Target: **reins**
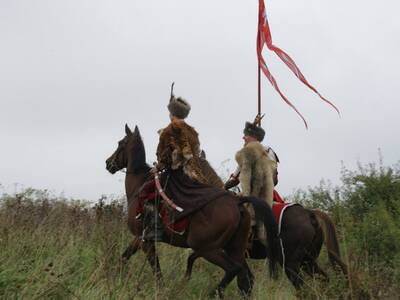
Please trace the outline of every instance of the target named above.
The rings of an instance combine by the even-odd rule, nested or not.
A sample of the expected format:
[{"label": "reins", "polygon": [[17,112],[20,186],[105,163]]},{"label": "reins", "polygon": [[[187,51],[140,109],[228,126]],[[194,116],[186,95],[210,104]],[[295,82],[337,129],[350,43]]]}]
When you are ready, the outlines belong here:
[{"label": "reins", "polygon": [[[154,178],[157,192],[162,198],[168,206],[179,212],[183,212],[183,208],[180,207],[174,203],[174,201],[167,196],[161,185],[159,175],[160,177],[161,172],[157,172],[154,174]],[[135,199],[137,196],[143,189],[146,185],[148,181],[151,177],[150,174],[152,173],[148,172],[145,177],[144,179],[144,183],[141,185],[139,189],[132,194],[130,198],[131,198]],[[122,172],[126,174],[133,174],[135,173],[125,170],[119,170]]]},{"label": "reins", "polygon": [[[144,181],[142,185],[134,192],[133,192],[131,196],[127,199],[129,203],[130,198],[131,199],[135,199],[137,196],[143,189],[147,183],[150,177],[150,172],[147,172],[144,178]],[[126,170],[121,169],[119,171],[125,174],[135,174],[134,172]]]}]

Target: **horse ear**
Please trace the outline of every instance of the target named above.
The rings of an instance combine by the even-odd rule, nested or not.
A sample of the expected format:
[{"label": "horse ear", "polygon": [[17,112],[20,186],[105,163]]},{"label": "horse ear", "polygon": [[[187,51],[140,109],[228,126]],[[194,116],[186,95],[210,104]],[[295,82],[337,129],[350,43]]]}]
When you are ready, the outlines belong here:
[{"label": "horse ear", "polygon": [[132,131],[131,130],[127,124],[125,124],[125,131],[126,135],[132,135]]},{"label": "horse ear", "polygon": [[137,125],[136,124],[134,131],[134,135],[140,135],[139,129]]}]

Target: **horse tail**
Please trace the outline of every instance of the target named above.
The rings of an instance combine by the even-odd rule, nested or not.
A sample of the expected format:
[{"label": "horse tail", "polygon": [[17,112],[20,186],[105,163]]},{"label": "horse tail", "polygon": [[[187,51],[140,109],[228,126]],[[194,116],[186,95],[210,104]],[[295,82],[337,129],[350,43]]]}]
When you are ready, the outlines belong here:
[{"label": "horse tail", "polygon": [[277,263],[279,262],[280,248],[280,241],[278,235],[278,226],[273,215],[271,207],[261,199],[254,197],[241,197],[239,204],[241,205],[245,203],[251,203],[253,207],[255,212],[256,220],[263,223],[266,229],[267,233],[267,252],[269,257],[270,263],[270,276],[276,279],[277,275]]},{"label": "horse tail", "polygon": [[335,263],[339,265],[345,275],[347,274],[347,268],[346,264],[342,261],[339,246],[336,229],[334,224],[330,217],[325,213],[319,210],[312,210],[316,216],[323,229],[325,240],[326,247],[328,252],[328,256],[331,263],[334,266]]}]

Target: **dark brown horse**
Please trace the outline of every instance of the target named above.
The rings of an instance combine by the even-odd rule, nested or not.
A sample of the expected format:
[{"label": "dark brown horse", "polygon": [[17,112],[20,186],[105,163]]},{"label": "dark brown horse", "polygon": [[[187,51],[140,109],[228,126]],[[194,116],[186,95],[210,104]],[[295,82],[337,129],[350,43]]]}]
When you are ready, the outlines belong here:
[{"label": "dark brown horse", "polygon": [[[282,219],[281,232],[280,236],[284,250],[284,261],[282,255],[280,262],[285,267],[285,272],[289,279],[296,288],[300,288],[304,282],[300,271],[304,270],[308,275],[313,276],[317,274],[322,275],[327,281],[328,275],[318,266],[317,259],[321,250],[323,242],[325,241],[329,259],[333,266],[338,265],[346,276],[347,272],[347,267],[341,259],[338,241],[335,227],[329,216],[324,212],[317,210],[309,210],[299,205],[294,205],[286,209]],[[250,252],[250,258],[258,259],[262,259],[268,254],[261,244],[254,242],[253,247]],[[188,259],[186,277],[190,278],[194,262],[199,256],[192,252]]]},{"label": "dark brown horse", "polygon": [[303,279],[300,272],[303,269],[308,275],[312,276],[319,274],[328,279],[327,274],[318,266],[317,259],[321,250],[323,242],[325,242],[329,258],[332,265],[336,264],[340,266],[344,274],[347,274],[347,268],[341,259],[338,241],[335,226],[327,214],[317,210],[309,210],[299,205],[295,205],[286,209],[282,220],[281,237],[284,248],[285,258],[285,270],[288,277],[295,287],[298,288],[303,284]]},{"label": "dark brown horse", "polygon": [[[166,235],[162,241],[171,245],[184,248],[192,248],[197,255],[220,267],[225,271],[225,276],[211,293],[221,295],[224,288],[237,276],[238,287],[243,294],[249,295],[253,285],[253,276],[245,260],[245,251],[250,224],[250,218],[246,209],[242,209],[242,204],[249,201],[258,212],[257,216],[258,220],[264,222],[268,233],[269,256],[271,275],[274,275],[279,257],[279,241],[277,237],[277,226],[273,218],[271,209],[259,199],[247,197],[243,198],[237,197],[230,193],[224,193],[222,197],[210,202],[189,216],[189,226],[184,235],[177,234],[165,227]],[[141,187],[150,177],[150,168],[146,163],[146,159],[144,145],[137,126],[133,133],[126,124],[125,128],[126,136],[118,144],[118,148],[106,161],[106,169],[113,174],[120,170],[126,168],[125,186],[128,205],[128,226],[130,230],[136,237],[123,254],[123,259],[129,259],[139,248],[143,249],[155,273],[161,275],[159,263],[155,250],[154,242],[142,242],[140,238],[142,234],[144,225],[141,218],[136,219],[138,203],[136,196]]]}]

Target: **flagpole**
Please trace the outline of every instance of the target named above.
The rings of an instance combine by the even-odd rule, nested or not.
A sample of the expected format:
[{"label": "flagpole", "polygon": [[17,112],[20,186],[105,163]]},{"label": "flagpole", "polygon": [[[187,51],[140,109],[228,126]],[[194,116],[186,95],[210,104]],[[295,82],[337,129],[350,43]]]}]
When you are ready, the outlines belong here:
[{"label": "flagpole", "polygon": [[[260,61],[258,58],[258,65],[257,63],[258,69],[258,116],[261,116],[261,70]],[[257,43],[257,47],[261,46],[260,45],[260,39],[261,37],[260,32],[260,28],[258,28]],[[260,127],[261,125],[261,120],[260,118],[259,125]]]},{"label": "flagpole", "polygon": [[[258,115],[261,116],[261,69],[259,63],[258,66]],[[261,124],[261,119],[260,121],[260,126]]]}]

